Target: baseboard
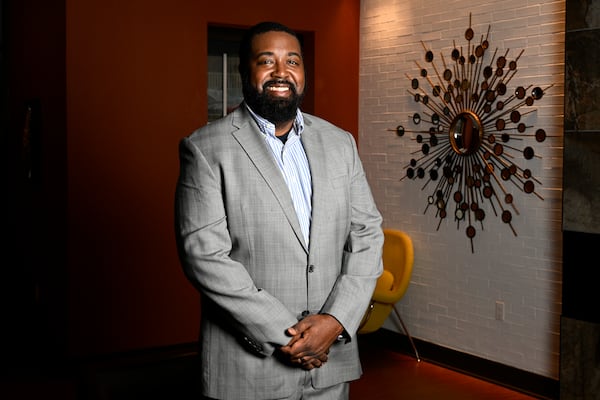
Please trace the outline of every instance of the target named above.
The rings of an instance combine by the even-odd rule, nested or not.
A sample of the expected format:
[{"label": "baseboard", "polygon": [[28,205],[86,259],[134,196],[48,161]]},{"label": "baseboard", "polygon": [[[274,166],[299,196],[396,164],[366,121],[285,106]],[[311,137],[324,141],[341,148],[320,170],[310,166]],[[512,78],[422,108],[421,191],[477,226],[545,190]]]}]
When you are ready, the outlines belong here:
[{"label": "baseboard", "polygon": [[[416,347],[421,359],[454,370],[506,387],[516,390],[541,399],[559,399],[560,388],[559,381],[499,363],[450,349],[428,342],[413,338]],[[372,333],[361,335],[360,340],[364,341],[409,355],[415,356],[407,336],[400,333],[385,329],[380,329]]]}]

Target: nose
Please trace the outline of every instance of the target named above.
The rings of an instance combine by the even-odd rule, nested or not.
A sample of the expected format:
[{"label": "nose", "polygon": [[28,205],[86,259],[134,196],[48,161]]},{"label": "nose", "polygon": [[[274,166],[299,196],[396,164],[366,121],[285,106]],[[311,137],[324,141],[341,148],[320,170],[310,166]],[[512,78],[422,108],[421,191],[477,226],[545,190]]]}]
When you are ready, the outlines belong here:
[{"label": "nose", "polygon": [[287,65],[285,62],[275,62],[275,67],[272,73],[273,78],[278,78],[283,79],[287,77],[288,76],[288,72]]}]

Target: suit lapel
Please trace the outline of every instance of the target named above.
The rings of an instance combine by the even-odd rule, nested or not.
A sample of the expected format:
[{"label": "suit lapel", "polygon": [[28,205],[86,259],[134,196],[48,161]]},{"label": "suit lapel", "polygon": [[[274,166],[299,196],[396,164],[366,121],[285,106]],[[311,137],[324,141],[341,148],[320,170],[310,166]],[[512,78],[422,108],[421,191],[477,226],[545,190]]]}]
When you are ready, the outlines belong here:
[{"label": "suit lapel", "polygon": [[327,154],[323,145],[320,135],[311,128],[310,124],[306,122],[305,130],[302,135],[302,142],[310,165],[312,184],[312,213],[310,235],[310,239],[311,243],[318,243],[323,221],[327,220],[327,205],[332,203],[328,193],[329,181],[329,169],[327,161]]},{"label": "suit lapel", "polygon": [[263,134],[258,128],[248,113],[244,110],[237,110],[235,116],[232,121],[235,129],[232,134],[242,147],[277,199],[283,210],[298,239],[302,244],[305,250],[308,251],[307,246],[304,240],[288,187],[265,141]]}]

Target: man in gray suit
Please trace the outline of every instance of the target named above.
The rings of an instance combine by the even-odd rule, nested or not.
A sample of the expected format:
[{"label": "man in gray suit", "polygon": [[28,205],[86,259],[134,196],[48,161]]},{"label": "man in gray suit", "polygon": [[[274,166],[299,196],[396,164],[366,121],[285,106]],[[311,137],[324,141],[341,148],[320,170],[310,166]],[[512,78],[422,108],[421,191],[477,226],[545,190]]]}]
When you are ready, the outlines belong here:
[{"label": "man in gray suit", "polygon": [[319,118],[301,112],[299,108],[305,88],[305,75],[301,45],[295,33],[283,25],[266,21],[251,28],[240,44],[240,71],[245,101],[229,115],[194,132],[180,142],[180,172],[176,192],[176,232],[181,261],[186,275],[202,295],[200,346],[202,391],[205,398],[238,400],[277,399],[348,399],[349,382],[361,376],[356,332],[382,269],[381,256],[383,241],[380,215],[373,200],[353,138],[350,134]]}]

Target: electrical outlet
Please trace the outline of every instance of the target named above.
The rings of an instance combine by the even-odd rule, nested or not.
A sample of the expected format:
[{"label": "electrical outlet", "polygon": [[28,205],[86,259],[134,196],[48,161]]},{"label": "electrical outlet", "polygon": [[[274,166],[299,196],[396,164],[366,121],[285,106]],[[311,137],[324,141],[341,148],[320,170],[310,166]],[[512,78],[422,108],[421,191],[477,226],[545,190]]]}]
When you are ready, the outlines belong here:
[{"label": "electrical outlet", "polygon": [[499,301],[498,299],[495,304],[495,319],[500,321],[504,321],[505,317],[505,312],[504,305],[505,305],[503,301]]}]

